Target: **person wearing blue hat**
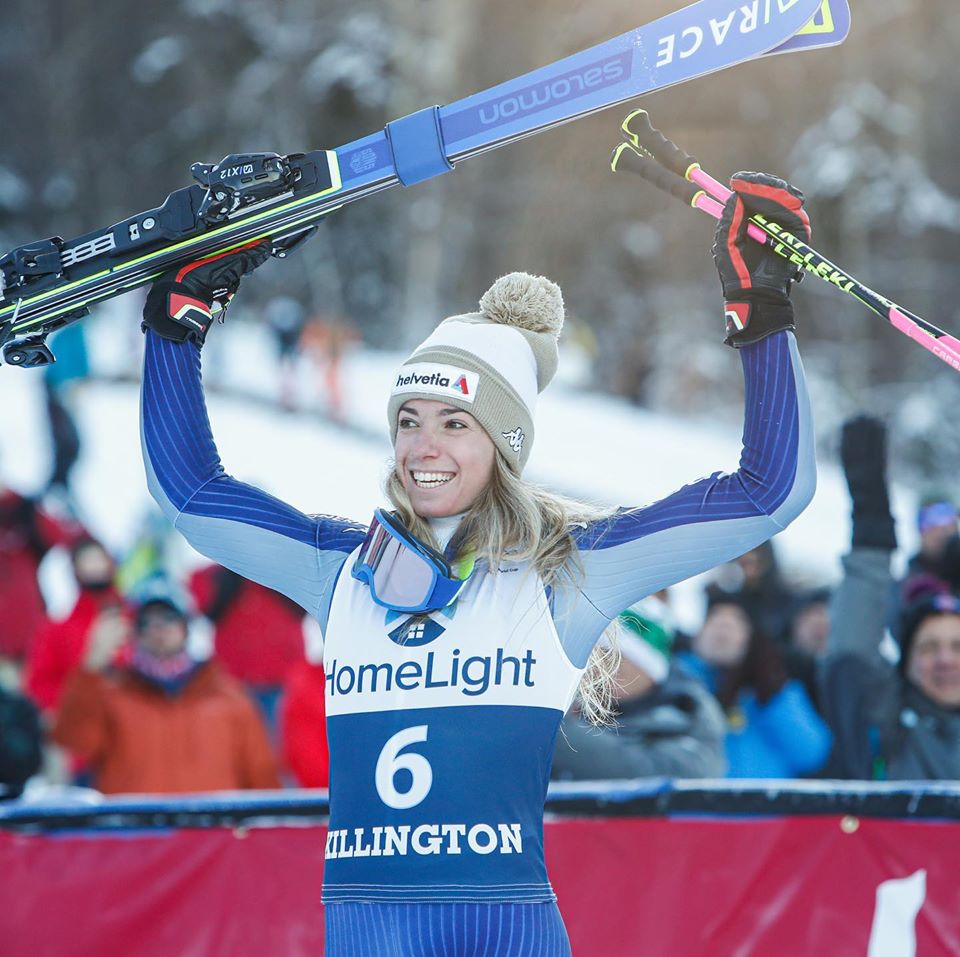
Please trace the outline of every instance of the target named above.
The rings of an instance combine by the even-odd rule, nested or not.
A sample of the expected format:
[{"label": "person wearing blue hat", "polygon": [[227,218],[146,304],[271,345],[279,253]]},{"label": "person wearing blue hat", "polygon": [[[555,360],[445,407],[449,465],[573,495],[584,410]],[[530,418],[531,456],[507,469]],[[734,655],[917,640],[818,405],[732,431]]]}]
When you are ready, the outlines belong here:
[{"label": "person wearing blue hat", "polygon": [[960,531],[958,527],[958,510],[951,497],[942,491],[927,493],[922,499],[917,511],[917,528],[920,538],[920,548],[908,561],[906,574],[902,583],[902,597],[908,604],[918,582],[922,591],[925,582],[934,577],[953,590],[960,590]]},{"label": "person wearing blue hat", "polygon": [[[278,788],[280,784],[276,762],[259,711],[237,681],[223,671],[215,660],[199,661],[187,650],[190,605],[181,589],[170,581],[152,578],[135,593],[129,615],[119,610],[101,615],[94,626],[81,664],[68,678],[52,733],[54,741],[90,763],[95,787],[105,793],[185,793],[201,791]],[[117,652],[129,645],[128,664],[117,665]]]}]

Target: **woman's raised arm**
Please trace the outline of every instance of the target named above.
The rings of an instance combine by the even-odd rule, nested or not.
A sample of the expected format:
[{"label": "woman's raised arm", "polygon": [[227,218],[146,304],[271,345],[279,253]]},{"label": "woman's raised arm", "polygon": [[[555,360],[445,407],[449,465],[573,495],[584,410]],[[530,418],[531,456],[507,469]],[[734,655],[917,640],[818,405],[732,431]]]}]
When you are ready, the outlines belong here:
[{"label": "woman's raised arm", "polygon": [[[200,369],[200,350],[209,322],[209,310],[215,281],[204,275],[185,288],[183,270],[161,278],[152,289],[143,313],[147,334],[141,400],[141,439],[149,490],[171,522],[200,553],[250,579],[285,594],[323,622],[336,577],[345,558],[362,540],[365,530],[344,520],[309,516],[257,488],[237,481],[224,471],[215,446],[204,401]],[[205,326],[199,332],[193,324],[176,326],[175,313],[187,309],[203,324],[203,304],[207,309]],[[182,302],[190,295],[194,298],[188,308]]]},{"label": "woman's raised arm", "polygon": [[808,234],[809,224],[798,191],[766,174],[738,174],[731,184],[735,190],[718,225],[714,255],[723,285],[728,343],[739,350],[745,377],[745,419],[740,467],[731,474],[717,472],[647,507],[622,509],[608,519],[593,524],[577,537],[585,575],[580,592],[566,597],[558,592],[554,605],[566,650],[575,663],[582,664],[608,621],[642,597],[693,576],[744,553],[785,528],[811,501],[816,483],[814,440],[809,401],[793,331],[795,321],[789,295],[796,267],[744,237],[750,212],[758,209],[793,233]]}]

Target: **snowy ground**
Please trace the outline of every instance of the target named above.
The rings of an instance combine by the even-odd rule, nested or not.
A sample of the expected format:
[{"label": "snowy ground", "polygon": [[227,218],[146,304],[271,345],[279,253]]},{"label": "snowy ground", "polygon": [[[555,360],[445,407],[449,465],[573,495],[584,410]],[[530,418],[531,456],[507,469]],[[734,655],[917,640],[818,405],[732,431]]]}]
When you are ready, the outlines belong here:
[{"label": "snowy ground", "polygon": [[[327,512],[365,520],[381,500],[380,485],[390,453],[384,418],[391,373],[403,356],[357,349],[345,359],[343,379],[349,423],[340,426],[327,420],[316,375],[305,361],[298,371],[297,391],[306,411],[289,413],[273,404],[280,390],[272,343],[264,328],[256,323],[230,323],[214,330],[204,358],[210,413],[223,462],[230,473],[261,486],[308,512]],[[537,437],[526,475],[541,484],[601,503],[645,504],[711,471],[736,469],[740,427],[733,421],[694,421],[644,412],[624,402],[585,391],[576,384],[579,358],[570,354],[562,362],[568,373],[543,396],[537,416]],[[74,474],[80,517],[118,552],[126,548],[153,506],[145,491],[139,443],[137,386],[130,381],[89,381],[77,391],[77,408],[84,452]],[[804,514],[775,541],[789,576],[809,585],[835,580],[848,538],[848,502],[843,478],[831,463],[821,463],[817,497]],[[18,413],[8,416],[0,438],[0,473],[12,486],[34,492],[47,474],[49,455],[38,370],[0,369],[0,403]],[[92,361],[97,372],[111,376],[134,374],[139,363],[138,298],[133,294],[99,307],[95,317],[87,321]],[[44,571],[44,585],[56,611],[73,600],[65,581],[62,557],[54,557]],[[676,588],[675,602],[682,624],[692,625],[699,614],[702,581],[694,580]],[[895,494],[898,528],[905,551],[913,548],[910,496]],[[184,544],[182,562],[188,566],[200,560]]]}]

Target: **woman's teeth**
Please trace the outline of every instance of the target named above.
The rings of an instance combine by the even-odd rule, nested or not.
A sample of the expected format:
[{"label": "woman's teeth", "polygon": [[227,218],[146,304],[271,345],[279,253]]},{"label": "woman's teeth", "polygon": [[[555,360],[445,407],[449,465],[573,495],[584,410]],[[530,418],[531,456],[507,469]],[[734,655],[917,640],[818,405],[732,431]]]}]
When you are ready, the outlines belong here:
[{"label": "woman's teeth", "polygon": [[437,488],[449,481],[454,477],[452,473],[430,472],[422,472],[414,471],[412,474],[417,487],[425,489]]}]

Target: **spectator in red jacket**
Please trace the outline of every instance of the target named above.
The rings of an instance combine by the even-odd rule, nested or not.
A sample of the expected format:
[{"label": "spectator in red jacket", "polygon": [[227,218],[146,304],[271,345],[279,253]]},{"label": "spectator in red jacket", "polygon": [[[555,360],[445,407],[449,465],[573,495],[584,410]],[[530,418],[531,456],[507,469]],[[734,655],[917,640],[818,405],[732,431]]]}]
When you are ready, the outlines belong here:
[{"label": "spectator in red jacket", "polygon": [[92,636],[105,613],[120,608],[123,602],[114,584],[116,569],[114,560],[101,543],[92,537],[84,536],[71,547],[71,563],[78,590],[76,603],[67,617],[60,621],[46,620],[37,631],[28,652],[24,682],[24,688],[45,713],[53,712],[58,705],[64,685],[70,673],[80,664]]},{"label": "spectator in red jacket", "polygon": [[0,479],[0,624],[0,655],[21,663],[33,636],[45,617],[46,609],[37,579],[38,566],[49,550],[58,545],[67,545],[77,534],[79,529],[56,519],[44,511],[36,500],[20,494],[9,488]]},{"label": "spectator in red jacket", "polygon": [[188,611],[179,591],[162,582],[148,582],[137,599],[130,666],[117,669],[110,667],[118,649],[130,638],[130,623],[119,613],[106,617],[113,627],[98,629],[97,639],[89,644],[81,666],[69,677],[53,732],[53,740],[90,762],[97,788],[105,793],[178,793],[217,790],[278,788],[280,784],[276,763],[258,711],[236,680],[224,673],[215,661],[197,661],[187,651]]},{"label": "spectator in red jacket", "polygon": [[293,667],[304,661],[303,608],[284,596],[218,565],[210,565],[195,572],[190,579],[190,589],[199,611],[213,623],[215,652],[218,659],[231,674],[245,683],[260,705],[271,730],[275,730],[277,704],[284,685]]},{"label": "spectator in red jacket", "polygon": [[280,706],[280,727],[283,759],[301,787],[324,788],[329,787],[329,756],[326,732],[324,699],[325,675],[323,663],[317,664],[304,660],[292,669]]}]

